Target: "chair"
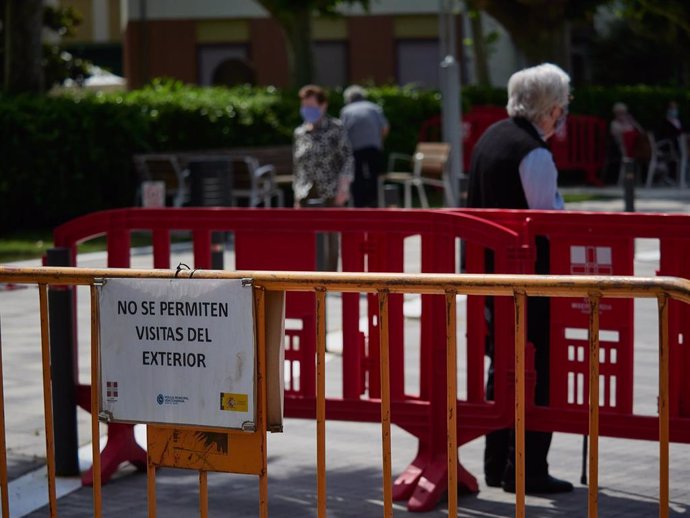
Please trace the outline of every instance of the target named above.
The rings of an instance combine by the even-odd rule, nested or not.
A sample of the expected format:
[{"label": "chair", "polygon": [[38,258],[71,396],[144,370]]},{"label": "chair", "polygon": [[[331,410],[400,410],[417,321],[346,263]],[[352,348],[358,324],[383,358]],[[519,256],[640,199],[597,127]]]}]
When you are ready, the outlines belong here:
[{"label": "chair", "polygon": [[[404,188],[404,208],[412,208],[412,187],[416,187],[423,208],[429,208],[428,200],[423,185],[427,185],[443,188],[446,200],[450,206],[451,189],[448,177],[448,170],[450,147],[449,143],[437,142],[419,142],[413,156],[397,153],[391,153],[389,157],[388,172],[378,177],[378,202],[380,207],[384,207],[384,183],[401,183]],[[412,172],[400,172],[395,170],[398,161],[405,161],[411,164]]]},{"label": "chair", "polygon": [[[682,186],[684,182],[683,179],[683,168],[682,159],[677,149],[673,139],[667,138],[656,140],[652,132],[648,132],[649,143],[651,151],[651,156],[649,162],[645,184],[646,188],[650,188],[657,172],[662,173],[662,179],[669,181],[668,175],[671,170],[671,164],[675,163],[678,170],[678,185]],[[682,143],[680,140],[676,143],[682,148]]]},{"label": "chair", "polygon": [[232,157],[233,179],[232,199],[233,205],[237,205],[237,201],[244,198],[248,200],[249,207],[255,207],[262,203],[264,207],[270,207],[274,196],[277,200],[277,206],[282,207],[284,203],[284,196],[282,191],[278,186],[275,180],[276,175],[275,168],[272,164],[260,165],[256,158],[251,156]]},{"label": "chair", "polygon": [[144,154],[134,156],[134,163],[141,181],[163,181],[165,185],[166,205],[170,204],[174,207],[181,207],[189,200],[189,190],[187,184],[188,171],[182,168],[176,156],[169,154]]}]

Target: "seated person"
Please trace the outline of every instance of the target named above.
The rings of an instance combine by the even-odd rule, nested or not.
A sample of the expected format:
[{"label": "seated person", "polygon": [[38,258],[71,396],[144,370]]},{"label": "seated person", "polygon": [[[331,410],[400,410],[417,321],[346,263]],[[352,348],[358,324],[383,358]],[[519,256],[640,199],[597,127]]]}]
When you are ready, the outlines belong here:
[{"label": "seated person", "polygon": [[643,145],[646,138],[643,129],[629,112],[627,105],[621,102],[617,102],[612,106],[613,118],[610,123],[609,128],[610,141],[607,150],[607,166],[605,172],[605,183],[614,183],[618,180],[620,171],[621,163],[623,157],[634,158],[641,158],[648,146]]}]

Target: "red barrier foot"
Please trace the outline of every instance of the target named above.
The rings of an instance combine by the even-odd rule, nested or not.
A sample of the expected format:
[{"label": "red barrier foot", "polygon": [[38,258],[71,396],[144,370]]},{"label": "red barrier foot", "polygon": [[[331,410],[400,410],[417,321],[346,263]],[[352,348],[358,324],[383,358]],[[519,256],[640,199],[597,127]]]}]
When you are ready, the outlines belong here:
[{"label": "red barrier foot", "polygon": [[[105,447],[101,453],[101,484],[107,483],[120,465],[125,462],[131,462],[138,470],[145,470],[147,465],[147,456],[146,451],[139,446],[135,441],[133,425],[127,424],[119,424],[116,423],[108,425],[108,439]],[[93,486],[93,474],[91,468],[82,474],[82,486]]]},{"label": "red barrier foot", "polygon": [[[447,460],[444,454],[433,456],[420,452],[414,460],[396,480],[393,487],[393,500],[408,500],[407,509],[412,512],[421,512],[433,510],[447,491]],[[476,478],[470,473],[458,461],[458,487],[460,492],[477,493],[479,490]]]}]

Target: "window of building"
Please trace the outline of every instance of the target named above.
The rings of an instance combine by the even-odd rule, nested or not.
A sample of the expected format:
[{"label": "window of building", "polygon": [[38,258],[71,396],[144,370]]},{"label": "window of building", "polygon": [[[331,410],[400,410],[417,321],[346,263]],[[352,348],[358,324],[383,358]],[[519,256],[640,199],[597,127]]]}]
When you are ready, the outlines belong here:
[{"label": "window of building", "polygon": [[330,87],[346,85],[348,80],[347,67],[347,47],[345,42],[330,42],[316,42],[314,45],[314,55],[315,83],[321,85]]},{"label": "window of building", "polygon": [[247,57],[248,53],[246,45],[238,45],[210,45],[200,46],[198,50],[198,83],[203,86],[220,85],[229,86],[247,83],[253,84],[255,81],[253,68]]},{"label": "window of building", "polygon": [[414,84],[424,88],[439,88],[440,84],[439,77],[439,66],[440,62],[439,53],[439,44],[437,40],[398,40],[397,45],[397,71],[398,85]]}]

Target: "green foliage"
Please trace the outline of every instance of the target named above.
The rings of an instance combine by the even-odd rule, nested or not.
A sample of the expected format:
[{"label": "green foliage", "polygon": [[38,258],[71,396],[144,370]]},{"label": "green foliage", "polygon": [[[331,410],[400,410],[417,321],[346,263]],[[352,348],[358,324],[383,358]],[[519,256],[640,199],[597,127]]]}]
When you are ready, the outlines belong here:
[{"label": "green foliage", "polygon": [[612,105],[616,102],[623,102],[628,105],[629,111],[644,128],[653,130],[659,126],[665,116],[668,102],[674,100],[679,103],[681,120],[687,121],[690,117],[690,89],[684,88],[659,87],[643,85],[627,86],[607,87],[595,86],[576,89],[574,93],[574,99],[571,105],[571,112],[601,116],[607,120],[612,118]]},{"label": "green foliage", "polygon": [[[89,76],[88,70],[91,62],[74,56],[70,53],[65,51],[60,45],[49,43],[43,43],[43,66],[45,83],[48,89],[55,85],[59,85],[67,78],[80,82]],[[52,31],[61,38],[75,35],[77,26],[82,23],[83,18],[79,12],[71,6],[60,7],[56,6],[44,6],[44,13],[43,26]]]},{"label": "green foliage", "polygon": [[594,79],[599,84],[631,84],[639,83],[659,85],[690,85],[690,56],[687,51],[690,41],[690,3],[684,0],[622,0],[616,13],[617,18],[605,33],[597,35],[592,41],[592,60],[594,67]]},{"label": "green foliage", "polygon": [[[144,152],[198,150],[254,146],[286,145],[291,142],[293,129],[300,123],[296,91],[270,88],[237,87],[230,89],[187,86],[175,81],[159,80],[147,88],[126,93],[98,94],[77,94],[59,97],[27,96],[0,96],[0,231],[53,226],[76,216],[93,211],[133,205],[138,180],[132,166],[132,154]],[[617,101],[627,102],[634,116],[649,129],[663,116],[668,100],[678,100],[683,120],[690,118],[690,90],[638,86],[611,88],[591,87],[576,90],[571,112],[598,115],[609,121],[612,104]],[[391,125],[391,132],[386,141],[386,151],[413,152],[421,123],[440,112],[439,92],[418,90],[410,87],[383,86],[369,88],[369,98],[382,106]],[[465,87],[462,93],[463,113],[477,105],[506,105],[505,89]],[[342,106],[342,91],[334,90],[329,93],[329,112],[336,117]]]}]

